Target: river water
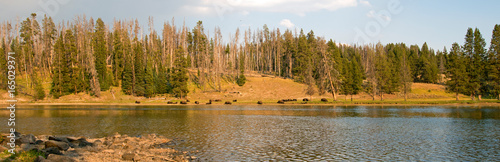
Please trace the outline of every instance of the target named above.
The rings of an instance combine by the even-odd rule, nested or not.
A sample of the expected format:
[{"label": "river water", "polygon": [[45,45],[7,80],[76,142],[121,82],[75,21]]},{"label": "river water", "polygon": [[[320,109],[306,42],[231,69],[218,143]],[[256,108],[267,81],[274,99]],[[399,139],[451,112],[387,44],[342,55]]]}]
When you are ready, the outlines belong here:
[{"label": "river water", "polygon": [[[413,161],[417,160],[436,161],[495,161],[500,159],[500,107],[434,106],[292,106],[287,105],[279,106],[254,105],[242,106],[211,105],[213,106],[198,106],[22,106],[16,110],[16,130],[24,134],[47,135],[62,135],[96,137],[110,136],[116,132],[133,136],[154,133],[173,139],[174,143],[170,147],[188,152],[203,161],[265,161],[269,160],[288,161],[300,160],[315,161],[347,160],[352,161],[366,160],[383,161],[394,160]],[[0,120],[6,127],[9,112],[0,110]],[[1,132],[8,132],[7,128],[3,126]]]}]

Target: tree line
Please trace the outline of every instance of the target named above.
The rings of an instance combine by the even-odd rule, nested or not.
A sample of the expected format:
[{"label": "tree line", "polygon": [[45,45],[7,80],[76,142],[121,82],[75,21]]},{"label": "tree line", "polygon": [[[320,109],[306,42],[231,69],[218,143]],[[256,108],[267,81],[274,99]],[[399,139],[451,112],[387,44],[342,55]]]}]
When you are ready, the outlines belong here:
[{"label": "tree line", "polygon": [[[49,96],[55,98],[70,94],[83,92],[99,97],[101,91],[113,91],[113,87],[120,87],[124,94],[137,96],[152,97],[157,95],[168,94],[178,97],[185,97],[189,92],[188,83],[204,91],[222,91],[222,83],[229,82],[243,86],[246,82],[245,71],[255,71],[259,73],[292,79],[308,85],[304,92],[309,95],[330,93],[335,101],[340,94],[350,96],[365,92],[375,98],[384,99],[384,94],[401,93],[406,101],[412,82],[447,84],[448,91],[458,94],[470,95],[472,99],[484,97],[494,98],[499,96],[500,42],[499,25],[495,26],[489,50],[485,49],[486,43],[478,29],[469,28],[463,45],[453,44],[449,53],[445,47],[442,51],[431,49],[425,42],[422,46],[400,43],[357,45],[343,44],[314,35],[314,31],[269,29],[266,25],[257,29],[236,30],[225,42],[222,38],[220,28],[216,27],[212,31],[206,30],[200,20],[191,30],[184,24],[177,26],[174,19],[164,23],[161,32],[155,30],[153,18],[149,18],[147,28],[142,28],[137,20],[114,20],[112,24],[105,24],[100,18],[96,20],[77,15],[72,21],[63,21],[56,25],[50,17],[44,16],[40,25],[36,13],[18,23],[6,22],[0,24],[1,51],[5,54],[0,59],[0,63],[5,68],[7,52],[12,51],[17,53],[17,71],[25,82],[19,85],[24,93],[31,95],[36,99],[46,98],[42,80],[50,80]],[[6,87],[6,69],[2,67],[0,87]]]}]

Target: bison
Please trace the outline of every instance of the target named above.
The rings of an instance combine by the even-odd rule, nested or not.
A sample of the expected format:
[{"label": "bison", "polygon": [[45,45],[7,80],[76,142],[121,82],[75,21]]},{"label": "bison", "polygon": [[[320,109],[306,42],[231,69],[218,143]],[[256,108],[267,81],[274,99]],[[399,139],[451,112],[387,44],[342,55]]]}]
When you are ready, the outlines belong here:
[{"label": "bison", "polygon": [[233,99],[233,102],[237,102],[236,98],[234,101]]},{"label": "bison", "polygon": [[187,101],[180,101],[180,104],[187,104]]},{"label": "bison", "polygon": [[328,102],[328,101],[326,98],[322,98],[321,101],[324,102]]},{"label": "bison", "polygon": [[195,104],[199,104],[199,102],[197,101],[195,101]]},{"label": "bison", "polygon": [[309,99],[308,98],[304,98],[303,101],[309,101]]},{"label": "bison", "polygon": [[280,100],[276,103],[283,104],[285,103],[284,100]]},{"label": "bison", "polygon": [[136,104],[140,104],[140,101],[135,101]]},{"label": "bison", "polygon": [[262,101],[258,101],[257,104],[263,104],[263,102]]},{"label": "bison", "polygon": [[229,101],[227,101],[223,104],[229,105],[233,104]]}]

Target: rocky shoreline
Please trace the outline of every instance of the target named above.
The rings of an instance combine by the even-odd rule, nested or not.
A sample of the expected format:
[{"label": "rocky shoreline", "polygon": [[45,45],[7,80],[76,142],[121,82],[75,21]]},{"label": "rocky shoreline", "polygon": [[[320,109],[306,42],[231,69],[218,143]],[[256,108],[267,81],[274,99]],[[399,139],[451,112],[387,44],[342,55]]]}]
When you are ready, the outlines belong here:
[{"label": "rocky shoreline", "polygon": [[[197,159],[189,155],[185,152],[180,151],[170,148],[173,141],[160,135],[151,134],[133,137],[116,133],[112,136],[99,138],[72,137],[66,136],[51,136],[45,135],[35,136],[31,134],[21,134],[15,131],[16,135],[15,142],[16,146],[15,150],[18,155],[14,156],[8,156],[0,158],[0,161],[25,161],[25,159],[30,159],[29,161],[43,162],[60,161],[68,162],[87,161],[113,161],[191,161]],[[3,154],[10,154],[7,151],[10,146],[8,146],[9,134],[1,134],[0,143],[1,143],[0,150]],[[25,152],[24,156],[31,156],[35,155],[37,157],[21,157]]]}]

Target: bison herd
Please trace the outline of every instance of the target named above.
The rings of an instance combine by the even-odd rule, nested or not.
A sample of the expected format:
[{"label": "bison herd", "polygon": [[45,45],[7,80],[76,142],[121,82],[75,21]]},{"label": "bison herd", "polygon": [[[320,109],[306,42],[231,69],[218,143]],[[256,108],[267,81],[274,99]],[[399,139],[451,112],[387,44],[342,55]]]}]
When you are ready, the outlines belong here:
[{"label": "bison herd", "polygon": [[[283,99],[276,102],[279,104],[284,104],[287,102],[295,102],[299,100],[295,99]],[[209,102],[205,103],[208,105],[212,104],[212,102],[222,102],[222,100],[220,99],[210,99]],[[233,103],[237,102],[236,98],[235,100],[229,101],[225,101],[224,104],[226,105],[230,105]],[[191,101],[186,99],[185,101],[180,101],[179,103],[182,104],[187,104]],[[311,100],[307,98],[303,98],[302,101],[303,101],[302,104],[304,104]],[[179,104],[177,103],[179,102],[168,101],[167,104]],[[321,102],[328,102],[328,99],[324,98],[321,98]],[[257,104],[262,105],[263,103],[262,101],[258,101]],[[135,101],[136,104],[140,104],[142,102],[138,101]],[[198,101],[193,102],[196,104],[200,104],[200,102]]]}]

